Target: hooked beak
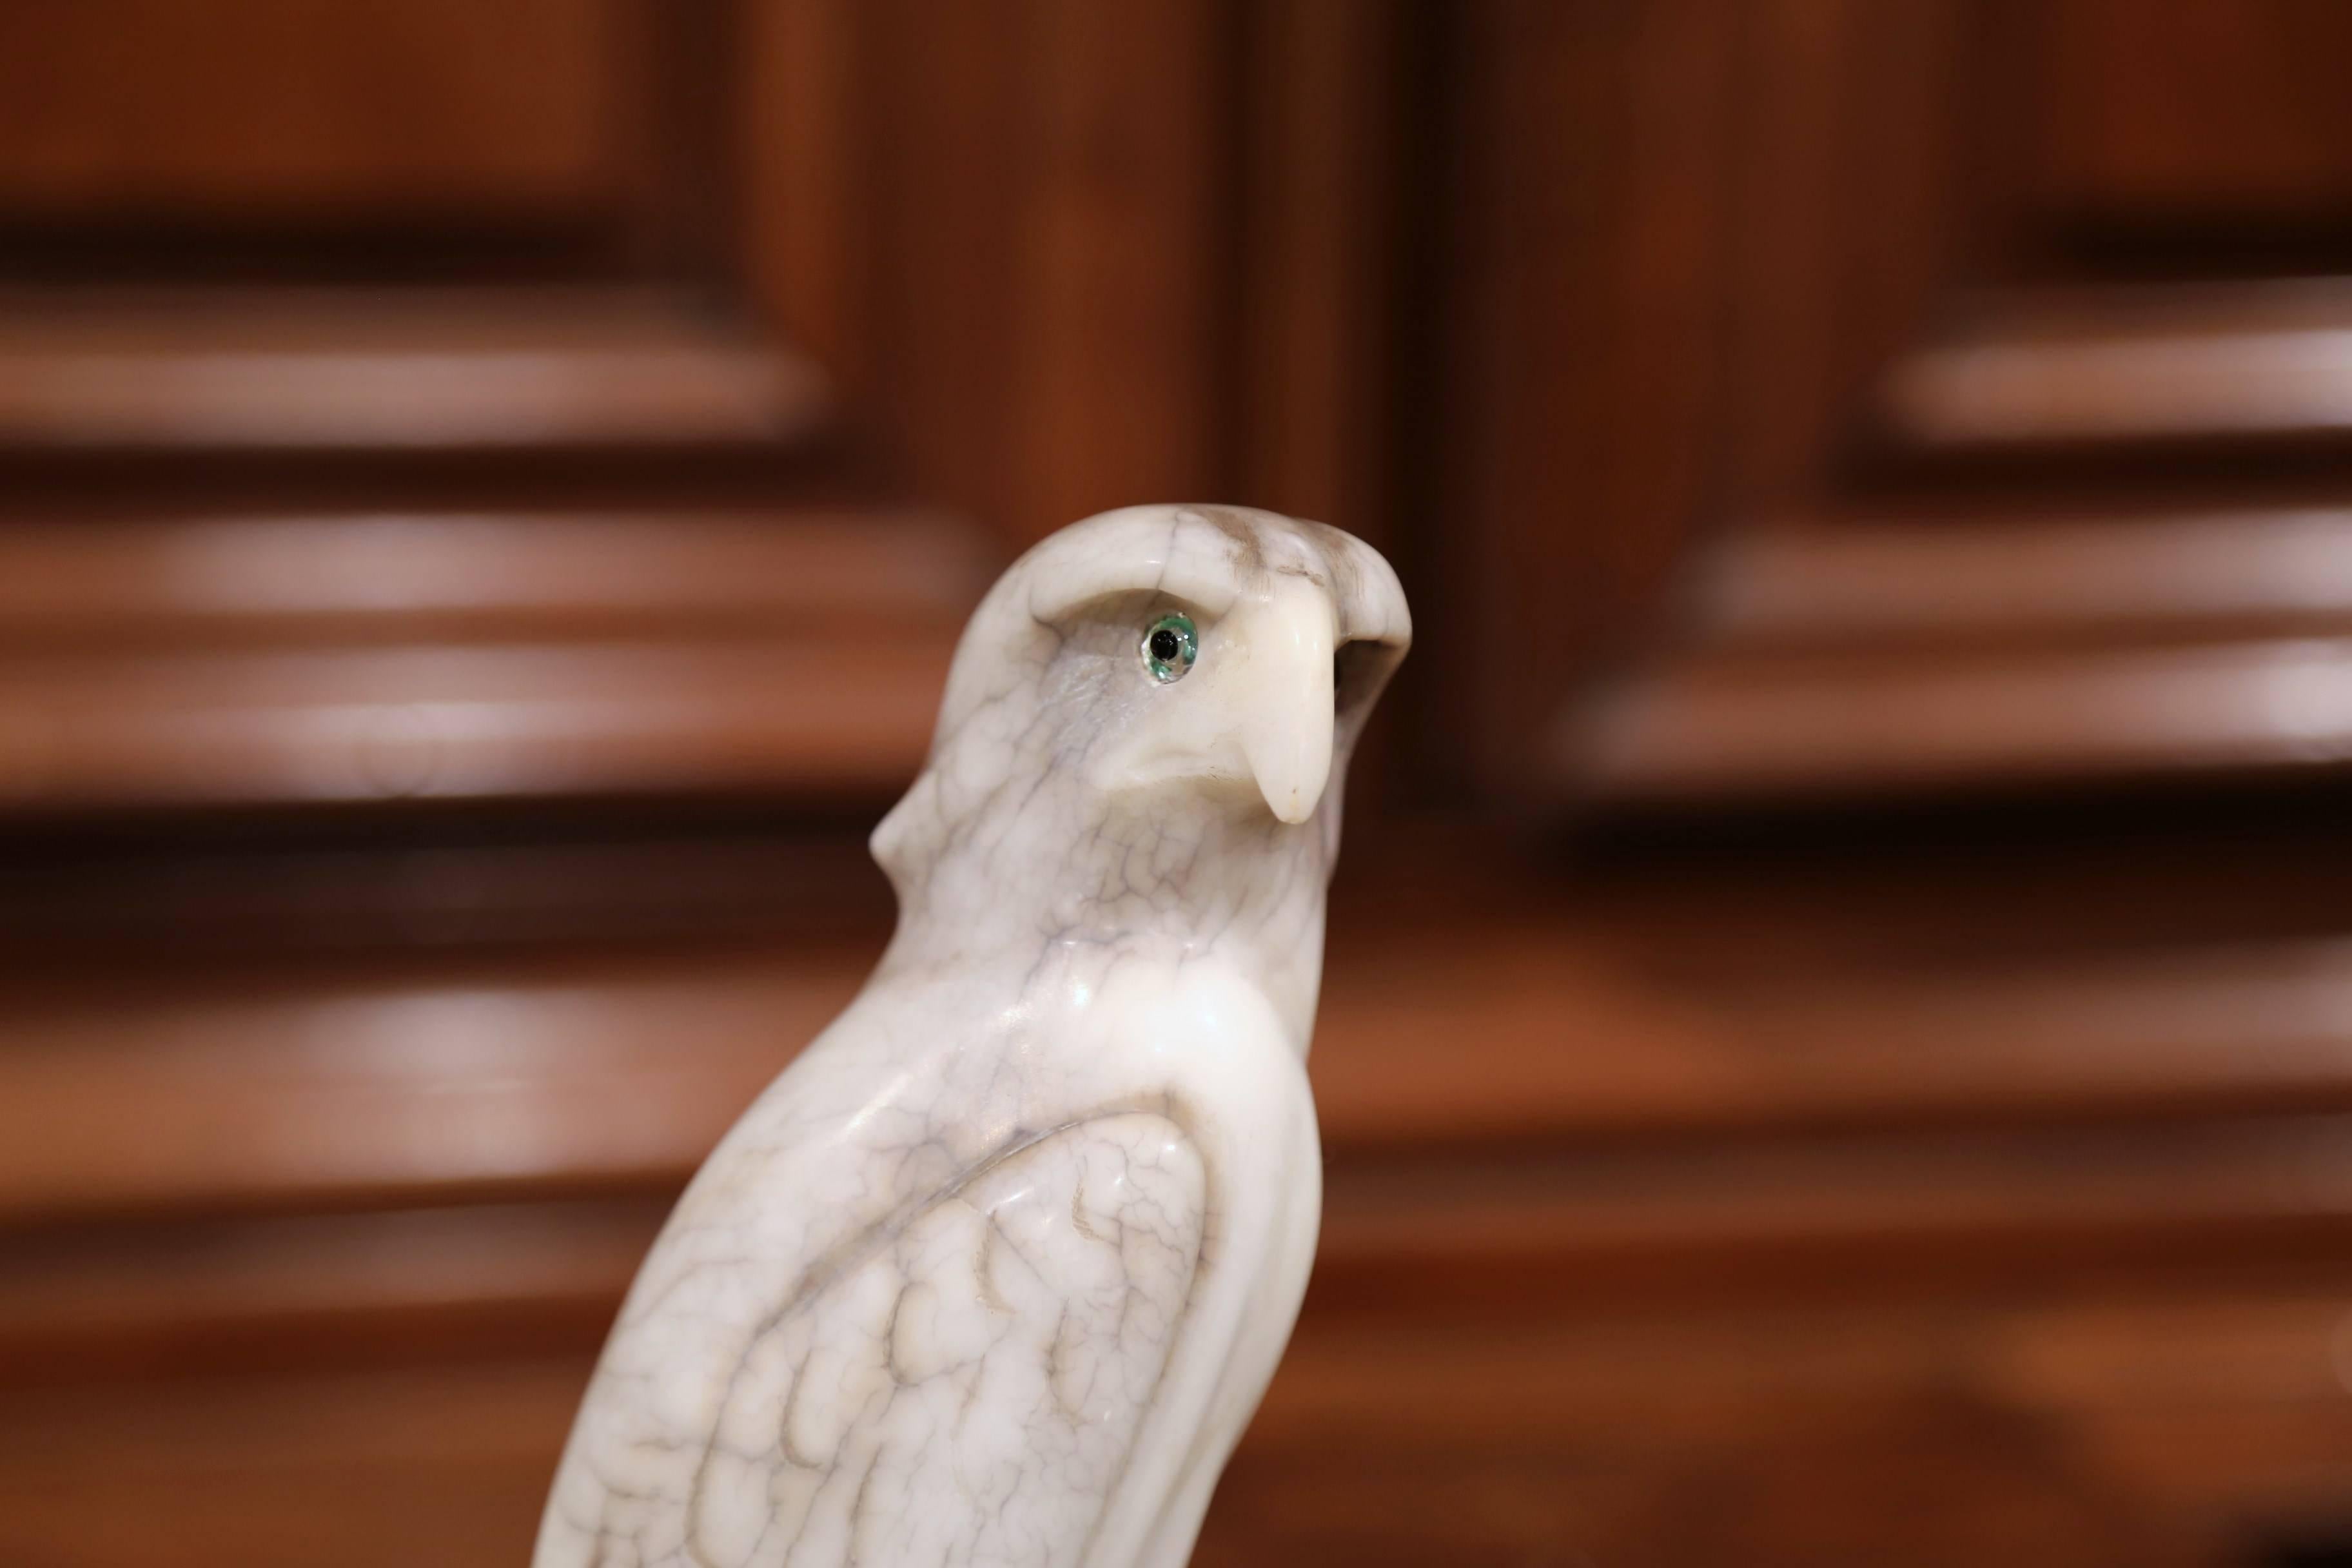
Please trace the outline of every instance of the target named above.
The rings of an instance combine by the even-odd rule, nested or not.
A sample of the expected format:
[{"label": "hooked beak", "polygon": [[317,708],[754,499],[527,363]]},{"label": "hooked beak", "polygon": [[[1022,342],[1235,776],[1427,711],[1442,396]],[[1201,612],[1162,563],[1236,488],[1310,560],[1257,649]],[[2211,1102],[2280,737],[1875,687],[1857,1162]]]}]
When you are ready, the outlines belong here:
[{"label": "hooked beak", "polygon": [[1173,702],[1173,710],[1147,727],[1133,747],[1115,753],[1108,762],[1108,777],[1117,784],[1139,784],[1173,776],[1200,776],[1254,785],[1279,821],[1297,826],[1313,817],[1330,779],[1335,729],[1334,613],[1327,593],[1308,579],[1276,574],[1263,594],[1239,602],[1219,618],[1213,641]]},{"label": "hooked beak", "polygon": [[1334,742],[1334,627],[1328,595],[1305,578],[1280,574],[1265,598],[1237,608],[1225,621],[1222,641],[1228,668],[1218,672],[1234,682],[1240,745],[1252,774],[1273,814],[1285,824],[1301,824],[1313,816],[1328,784]]}]

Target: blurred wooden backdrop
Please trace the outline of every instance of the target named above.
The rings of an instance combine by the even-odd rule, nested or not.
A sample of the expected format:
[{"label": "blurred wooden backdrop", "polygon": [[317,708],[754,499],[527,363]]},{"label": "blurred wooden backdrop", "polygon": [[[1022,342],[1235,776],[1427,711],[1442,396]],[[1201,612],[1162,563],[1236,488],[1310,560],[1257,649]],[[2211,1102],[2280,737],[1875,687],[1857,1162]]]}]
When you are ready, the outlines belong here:
[{"label": "blurred wooden backdrop", "polygon": [[1095,509],[1145,499],[1234,499],[1328,518],[1389,550],[1414,597],[1423,642],[1356,781],[1316,1068],[1331,1157],[1326,1246],[1294,1352],[1218,1497],[1202,1564],[2320,1564],[2352,1553],[2352,6],[2318,0],[19,0],[0,16],[0,1556],[26,1565],[516,1563],[602,1328],[667,1202],[729,1118],[858,984],[889,918],[861,837],[915,766],[961,614],[1021,542]]}]

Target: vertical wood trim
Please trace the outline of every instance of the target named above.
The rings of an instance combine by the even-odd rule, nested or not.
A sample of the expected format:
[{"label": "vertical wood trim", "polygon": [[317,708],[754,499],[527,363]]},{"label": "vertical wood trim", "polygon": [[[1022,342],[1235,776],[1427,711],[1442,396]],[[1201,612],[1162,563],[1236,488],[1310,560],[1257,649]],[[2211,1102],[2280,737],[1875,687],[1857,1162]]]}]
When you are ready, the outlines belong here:
[{"label": "vertical wood trim", "polygon": [[715,297],[732,298],[735,275],[732,230],[740,204],[740,151],[730,115],[736,94],[747,85],[737,64],[741,5],[736,0],[606,0],[618,78],[628,83],[618,174],[631,219],[621,239],[632,270],[664,282],[683,282]]},{"label": "vertical wood trim", "polygon": [[1912,334],[1954,264],[1952,208],[1962,199],[1951,137],[1959,110],[1955,97],[1967,19],[1950,0],[1767,0],[1746,14],[1754,37],[1746,50],[1736,223],[1738,283],[1726,498],[1743,514],[1787,514],[1816,500],[1858,448],[1856,422],[1869,382],[1890,353]]},{"label": "vertical wood trim", "polygon": [[769,321],[824,364],[848,402],[861,401],[871,390],[867,223],[871,174],[857,132],[858,37],[856,0],[747,0],[741,25],[745,80],[740,97],[741,195],[738,225],[745,273],[755,304]]},{"label": "vertical wood trim", "polygon": [[1151,500],[1214,499],[1222,356],[1215,327],[1222,272],[1235,237],[1218,222],[1222,91],[1221,7],[1206,0],[1139,0],[1111,7],[1092,0],[1031,0],[1027,143],[1034,153],[1018,241],[1022,266],[1015,467],[1008,491],[1008,524],[1024,540],[1104,508]]},{"label": "vertical wood trim", "polygon": [[1564,698],[1600,662],[1622,656],[1651,626],[1667,573],[1713,497],[1715,447],[1706,440],[1721,384],[1725,307],[1723,197],[1733,150],[1727,100],[1740,6],[1725,0],[1565,7],[1528,0],[1471,10],[1461,99],[1466,121],[1465,261],[1452,293],[1461,347],[1452,444],[1462,464],[1459,546],[1450,553],[1443,671],[1454,745],[1483,787],[1507,799],[1542,793],[1541,734]]},{"label": "vertical wood trim", "polygon": [[1027,262],[1013,237],[1025,197],[1024,162],[1030,151],[1017,128],[1031,89],[1023,66],[1033,41],[1021,0],[980,0],[941,6],[915,0],[864,0],[856,14],[871,42],[860,79],[872,105],[860,129],[870,141],[874,261],[869,270],[875,395],[871,418],[898,479],[918,495],[968,510],[1002,531],[1007,513],[1008,452],[1020,413],[1013,397],[1021,276]]},{"label": "vertical wood trim", "polygon": [[[1150,500],[1237,499],[1334,516],[1376,533],[1381,313],[1385,307],[1383,160],[1394,1],[1287,0],[1263,9],[1222,0],[985,0],[949,8],[900,0],[745,0],[743,252],[763,314],[840,378],[870,451],[909,494],[975,511],[1017,544],[1103,508]],[[1273,139],[1265,169],[1251,169],[1260,133]]]},{"label": "vertical wood trim", "polygon": [[1243,123],[1248,152],[1240,170],[1244,253],[1238,268],[1238,422],[1234,436],[1238,500],[1337,525],[1391,547],[1385,425],[1393,387],[1396,166],[1401,153],[1394,98],[1401,7],[1391,0],[1267,0],[1244,11]]}]

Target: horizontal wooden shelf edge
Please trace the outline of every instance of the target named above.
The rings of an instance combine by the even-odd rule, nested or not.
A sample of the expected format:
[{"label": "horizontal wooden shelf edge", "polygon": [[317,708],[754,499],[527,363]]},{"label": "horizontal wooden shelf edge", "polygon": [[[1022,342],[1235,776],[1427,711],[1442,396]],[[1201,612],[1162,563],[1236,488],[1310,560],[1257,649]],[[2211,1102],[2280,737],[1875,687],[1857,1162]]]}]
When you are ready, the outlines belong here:
[{"label": "horizontal wooden shelf edge", "polygon": [[522,289],[252,296],[235,292],[115,299],[100,290],[0,294],[0,451],[474,450],[508,447],[767,446],[817,433],[833,416],[833,395],[823,369],[797,351],[703,319],[688,302],[641,290]]},{"label": "horizontal wooden shelf edge", "polygon": [[[2352,1118],[2215,1124],[2181,1138],[2037,1138],[1816,1149],[1778,1158],[1726,1149],[1696,1159],[1600,1160],[1572,1171],[1499,1162],[1433,1171],[1341,1162],[1328,1181],[1313,1310],[1334,1321],[1485,1312],[1522,1326],[1620,1316],[1642,1299],[1705,1312],[1734,1275],[1762,1315],[1770,1298],[1879,1302],[1887,1314],[1919,1298],[1922,1279],[1991,1300],[2026,1280],[2057,1291],[2138,1280],[2136,1290],[2197,1290],[2255,1280],[2286,1290],[2310,1289],[2352,1234]],[[42,1378],[62,1366],[214,1350],[268,1362],[273,1334],[329,1330],[362,1351],[438,1342],[544,1350],[551,1331],[584,1350],[599,1337],[664,1215],[667,1195],[48,1229],[12,1235],[0,1257],[0,1383]]]},{"label": "horizontal wooden shelf edge", "polygon": [[998,552],[972,522],[946,513],[875,507],[776,507],[662,512],[489,510],[7,519],[0,521],[0,641],[19,651],[58,645],[169,652],[242,641],[317,645],[435,636],[481,640],[541,635],[671,634],[731,627],[796,636],[845,622],[956,626],[985,588]]},{"label": "horizontal wooden shelf edge", "polygon": [[[0,1025],[0,1222],[43,1223],[90,1216],[486,1200],[557,1191],[667,1191],[682,1182],[742,1107],[856,993],[877,947],[845,940],[806,946],[797,956],[626,965],[320,983],[229,997],[161,986],[22,999]],[[1538,929],[1448,946],[1433,941],[1409,963],[1376,946],[1338,953],[1312,1064],[1328,1144],[1336,1159],[1418,1157],[1418,1151],[1569,1150],[1616,1159],[1662,1139],[1674,1148],[1984,1124],[2147,1123],[2352,1105],[2352,950],[2336,943],[2286,944],[2228,955],[2156,954],[2131,963],[1759,1001],[1622,995],[1581,979],[1573,934]]]},{"label": "horizontal wooden shelf edge", "polygon": [[2286,637],[2189,646],[2063,647],[1906,654],[1866,647],[1782,658],[1719,656],[1701,647],[1643,670],[1597,702],[1564,715],[1553,740],[1562,785],[1612,802],[1832,796],[2017,783],[2275,773],[2340,768],[2352,762],[2352,638]]},{"label": "horizontal wooden shelf edge", "polygon": [[2087,646],[2125,637],[2256,636],[2352,626],[2352,509],[2316,507],[2032,516],[2008,511],[1784,518],[1734,531],[1701,571],[1688,614],[1692,639],[1709,650],[1837,649],[1902,652],[1998,647],[2039,639]]},{"label": "horizontal wooden shelf edge", "polygon": [[957,627],[949,620],[929,628],[744,640],[230,650],[157,655],[54,655],[16,660],[0,678],[0,809],[64,810],[818,789],[887,793],[912,776],[925,751]]},{"label": "horizontal wooden shelf edge", "polygon": [[2261,285],[2091,289],[1979,301],[1969,323],[1899,355],[1881,389],[1880,414],[1887,437],[1899,450],[1944,455],[2074,447],[2149,447],[2168,444],[2338,437],[2352,431],[2352,292],[2338,279],[2306,279]]}]

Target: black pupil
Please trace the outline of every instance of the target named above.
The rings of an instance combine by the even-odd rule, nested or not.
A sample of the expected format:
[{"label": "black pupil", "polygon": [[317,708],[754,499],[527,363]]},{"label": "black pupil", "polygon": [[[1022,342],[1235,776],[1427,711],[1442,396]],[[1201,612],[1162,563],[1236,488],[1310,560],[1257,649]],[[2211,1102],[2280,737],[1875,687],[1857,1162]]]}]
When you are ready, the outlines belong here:
[{"label": "black pupil", "polygon": [[1180,636],[1171,628],[1160,627],[1151,633],[1149,641],[1150,651],[1154,658],[1164,663],[1171,663],[1176,660],[1182,649]]}]

